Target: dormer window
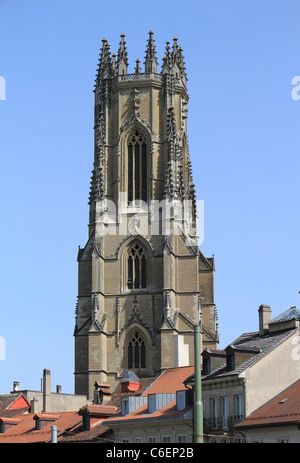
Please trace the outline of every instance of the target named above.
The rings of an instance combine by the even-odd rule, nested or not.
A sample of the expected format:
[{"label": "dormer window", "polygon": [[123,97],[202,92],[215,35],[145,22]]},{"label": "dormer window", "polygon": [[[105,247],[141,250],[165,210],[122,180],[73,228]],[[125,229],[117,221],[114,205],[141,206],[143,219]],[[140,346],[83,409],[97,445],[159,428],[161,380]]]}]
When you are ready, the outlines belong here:
[{"label": "dormer window", "polygon": [[154,394],[152,395],[148,395],[148,411],[150,414],[155,412],[156,410],[156,395]]},{"label": "dormer window", "polygon": [[193,390],[188,389],[188,390],[177,391],[176,394],[176,400],[177,410],[182,410],[193,405]]},{"label": "dormer window", "polygon": [[231,371],[235,369],[235,357],[234,353],[230,353],[232,354],[228,354],[226,359],[226,363],[227,371]]},{"label": "dormer window", "polygon": [[204,375],[207,375],[211,373],[211,361],[210,357],[207,357],[203,359],[203,371]]},{"label": "dormer window", "polygon": [[0,418],[0,433],[4,433],[20,423],[21,423],[22,420],[21,419],[13,418]]},{"label": "dormer window", "polygon": [[39,430],[43,428],[53,422],[59,419],[61,417],[58,415],[50,414],[46,413],[42,413],[40,414],[36,414],[33,419],[36,421],[36,430]]},{"label": "dormer window", "polygon": [[122,401],[121,405],[121,409],[122,415],[126,416],[129,412],[129,399],[127,398],[123,398]]}]

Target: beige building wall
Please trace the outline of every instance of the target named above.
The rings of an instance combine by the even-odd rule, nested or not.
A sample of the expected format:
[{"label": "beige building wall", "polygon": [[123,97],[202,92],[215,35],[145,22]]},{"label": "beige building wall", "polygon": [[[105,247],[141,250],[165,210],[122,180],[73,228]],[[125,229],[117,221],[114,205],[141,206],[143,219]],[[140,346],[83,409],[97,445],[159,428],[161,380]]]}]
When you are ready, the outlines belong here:
[{"label": "beige building wall", "polygon": [[260,406],[272,398],[291,384],[300,378],[300,366],[299,359],[293,354],[297,348],[297,343],[299,343],[299,333],[294,333],[271,352],[245,371],[245,375],[246,395],[245,399],[246,411],[246,417]]}]

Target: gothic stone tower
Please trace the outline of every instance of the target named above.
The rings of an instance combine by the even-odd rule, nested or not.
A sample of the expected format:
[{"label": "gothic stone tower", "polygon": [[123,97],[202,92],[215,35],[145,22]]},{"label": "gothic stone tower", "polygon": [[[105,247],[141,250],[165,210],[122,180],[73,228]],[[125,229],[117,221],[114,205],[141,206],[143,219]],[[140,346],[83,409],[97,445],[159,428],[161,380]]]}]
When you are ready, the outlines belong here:
[{"label": "gothic stone tower", "polygon": [[158,375],[165,368],[193,364],[193,328],[200,320],[203,330],[203,347],[217,348],[218,332],[214,295],[214,258],[204,258],[197,245],[196,224],[196,200],[187,140],[187,81],[182,52],[175,38],[171,49],[167,41],[160,74],[157,69],[158,65],[153,35],[150,30],[147,45],[143,72],[137,59],[134,73],[128,73],[128,59],[125,39],[122,33],[117,56],[111,53],[107,40],[103,38],[95,86],[95,149],[89,201],[89,235],[85,248],[79,248],[78,257],[79,274],[75,329],[75,392],[93,397],[94,383],[107,381],[115,388],[125,371],[132,370],[138,377]]}]

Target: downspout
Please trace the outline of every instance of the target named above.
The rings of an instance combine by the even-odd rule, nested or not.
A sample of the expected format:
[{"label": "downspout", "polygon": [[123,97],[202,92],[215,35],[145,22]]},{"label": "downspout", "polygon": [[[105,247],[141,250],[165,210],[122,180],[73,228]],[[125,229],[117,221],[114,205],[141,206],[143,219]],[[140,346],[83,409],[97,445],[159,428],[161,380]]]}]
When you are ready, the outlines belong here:
[{"label": "downspout", "polygon": [[203,443],[203,410],[202,399],[201,376],[201,326],[197,324],[194,328],[194,342],[195,374],[194,397],[194,443]]}]

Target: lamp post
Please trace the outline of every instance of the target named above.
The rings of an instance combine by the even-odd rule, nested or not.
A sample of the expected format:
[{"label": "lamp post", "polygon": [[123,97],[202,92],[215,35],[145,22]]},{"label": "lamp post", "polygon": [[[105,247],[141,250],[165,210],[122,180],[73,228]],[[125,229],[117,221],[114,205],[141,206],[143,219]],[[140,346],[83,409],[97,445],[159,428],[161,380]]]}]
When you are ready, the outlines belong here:
[{"label": "lamp post", "polygon": [[201,375],[201,326],[197,324],[194,328],[194,346],[195,372],[194,395],[194,443],[203,443],[203,411],[202,398]]}]

